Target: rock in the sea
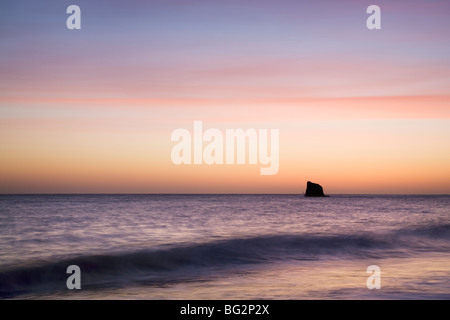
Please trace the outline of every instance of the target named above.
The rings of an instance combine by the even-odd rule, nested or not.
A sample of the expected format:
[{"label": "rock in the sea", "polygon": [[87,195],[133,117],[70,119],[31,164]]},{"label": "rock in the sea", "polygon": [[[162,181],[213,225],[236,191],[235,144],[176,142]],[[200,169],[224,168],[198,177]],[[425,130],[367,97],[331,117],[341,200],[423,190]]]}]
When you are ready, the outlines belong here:
[{"label": "rock in the sea", "polygon": [[324,194],[322,186],[318,184],[308,181],[307,183],[307,187],[305,195],[307,197],[326,197],[326,195]]}]

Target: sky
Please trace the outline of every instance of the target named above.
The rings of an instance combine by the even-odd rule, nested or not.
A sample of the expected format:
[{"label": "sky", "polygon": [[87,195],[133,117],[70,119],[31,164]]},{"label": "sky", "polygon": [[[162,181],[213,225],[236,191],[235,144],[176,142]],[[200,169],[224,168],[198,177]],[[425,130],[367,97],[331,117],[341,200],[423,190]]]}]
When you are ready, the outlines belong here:
[{"label": "sky", "polygon": [[[46,1],[1,0],[0,8],[0,193],[304,193],[307,181],[319,182],[329,194],[349,193],[450,194],[450,2],[446,0],[341,0],[296,1],[292,0],[232,0],[90,1],[84,0]],[[202,121],[204,129],[279,129],[279,172],[274,175],[260,175],[260,165],[185,165],[175,165],[171,159],[171,133],[181,127],[193,132],[194,121]],[[381,30],[368,30],[366,8],[373,3],[381,7]],[[73,3],[81,8],[81,30],[68,30],[66,8]]]}]

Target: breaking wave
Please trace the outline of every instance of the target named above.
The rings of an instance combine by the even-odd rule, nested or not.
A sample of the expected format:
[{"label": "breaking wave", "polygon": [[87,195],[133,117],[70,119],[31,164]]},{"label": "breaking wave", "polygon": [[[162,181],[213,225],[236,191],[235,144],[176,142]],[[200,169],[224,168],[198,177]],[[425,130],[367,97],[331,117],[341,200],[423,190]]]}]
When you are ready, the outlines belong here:
[{"label": "breaking wave", "polygon": [[92,290],[133,285],[161,285],[176,282],[193,281],[207,274],[231,272],[252,266],[287,260],[306,261],[324,259],[383,258],[408,255],[425,247],[434,251],[449,250],[450,224],[421,227],[410,227],[383,234],[317,235],[269,235],[244,238],[235,238],[202,243],[178,245],[164,249],[148,249],[131,252],[81,256],[36,264],[32,263],[2,270],[0,268],[0,298],[14,297],[22,294],[66,290],[67,266],[76,265],[80,267],[83,289]]}]

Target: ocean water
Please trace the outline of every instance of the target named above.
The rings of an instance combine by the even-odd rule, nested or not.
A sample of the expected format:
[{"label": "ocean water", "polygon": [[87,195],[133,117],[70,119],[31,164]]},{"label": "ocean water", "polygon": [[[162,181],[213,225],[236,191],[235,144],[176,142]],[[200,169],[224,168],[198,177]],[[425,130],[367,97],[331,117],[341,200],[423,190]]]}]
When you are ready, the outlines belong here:
[{"label": "ocean water", "polygon": [[[5,299],[373,299],[450,299],[450,196],[348,195],[335,195],[328,198],[306,198],[300,195],[0,195],[0,298]],[[66,268],[75,264],[81,269],[81,290],[68,290]],[[366,283],[368,278],[367,267],[373,265],[380,266],[380,289],[369,290]]]}]

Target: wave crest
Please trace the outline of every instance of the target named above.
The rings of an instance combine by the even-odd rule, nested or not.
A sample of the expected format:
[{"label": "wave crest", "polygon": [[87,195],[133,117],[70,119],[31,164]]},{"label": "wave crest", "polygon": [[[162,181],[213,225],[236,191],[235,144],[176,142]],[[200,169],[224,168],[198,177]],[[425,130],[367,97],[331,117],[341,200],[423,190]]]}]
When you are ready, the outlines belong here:
[{"label": "wave crest", "polygon": [[142,250],[133,252],[98,255],[90,255],[44,263],[40,265],[28,265],[0,271],[0,297],[11,297],[29,292],[44,291],[66,290],[66,268],[70,265],[79,265],[81,272],[83,289],[96,289],[132,283],[159,284],[177,281],[193,280],[200,273],[213,270],[230,270],[256,264],[268,263],[283,260],[315,260],[331,256],[336,259],[349,258],[371,258],[384,257],[388,254],[399,254],[417,244],[410,237],[418,237],[432,239],[438,238],[449,239],[450,233],[450,224],[416,227],[398,230],[389,234],[317,235],[271,235],[241,238],[235,238],[197,244],[181,245],[165,249],[154,250]]}]

